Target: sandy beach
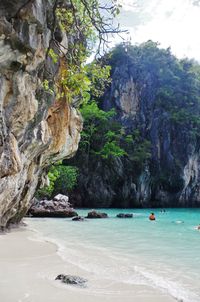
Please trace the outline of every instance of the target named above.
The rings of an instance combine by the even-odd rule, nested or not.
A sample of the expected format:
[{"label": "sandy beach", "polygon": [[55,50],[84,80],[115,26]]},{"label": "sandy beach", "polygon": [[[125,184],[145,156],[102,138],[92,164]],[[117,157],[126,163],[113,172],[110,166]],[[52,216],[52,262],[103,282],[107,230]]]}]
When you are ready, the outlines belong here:
[{"label": "sandy beach", "polygon": [[[121,283],[111,283],[106,280],[97,281],[93,275],[86,272],[68,262],[64,262],[57,253],[57,247],[52,243],[38,240],[38,235],[33,231],[24,226],[5,234],[0,235],[0,297],[2,302],[64,302],[68,301],[75,302],[81,301],[90,302],[116,301],[119,302],[123,301],[127,302],[131,301],[144,302],[172,302],[176,300],[149,287],[128,285]],[[64,284],[54,278],[61,273],[77,275],[88,279],[87,288],[79,288]],[[103,292],[106,287],[106,293]]]}]

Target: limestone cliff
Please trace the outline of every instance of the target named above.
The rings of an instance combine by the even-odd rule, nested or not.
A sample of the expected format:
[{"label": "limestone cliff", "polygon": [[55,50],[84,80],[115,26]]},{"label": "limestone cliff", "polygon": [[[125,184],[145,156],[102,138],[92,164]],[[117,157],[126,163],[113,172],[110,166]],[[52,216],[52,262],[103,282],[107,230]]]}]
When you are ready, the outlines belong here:
[{"label": "limestone cliff", "polygon": [[[111,74],[112,80],[111,84],[100,101],[101,108],[107,111],[114,107],[117,115],[113,121],[117,121],[123,127],[123,131],[129,136],[130,142],[128,143],[121,137],[121,145],[129,155],[107,160],[91,153],[88,167],[84,166],[83,155],[79,153],[74,163],[79,162],[81,172],[77,190],[73,192],[74,200],[78,205],[89,207],[160,207],[200,206],[200,200],[200,121],[199,117],[200,113],[200,78],[198,73],[199,65],[187,60],[178,61],[168,50],[161,50],[152,41],[138,47],[122,48],[118,47],[111,54],[109,61],[112,67]],[[94,151],[99,150],[96,145]]]},{"label": "limestone cliff", "polygon": [[[43,88],[46,78],[53,88],[55,83],[59,83],[59,77],[60,59],[56,63],[46,54],[49,48],[55,48],[53,39],[55,22],[52,0],[1,0],[0,5],[0,227],[4,227],[10,224],[19,222],[27,210],[36,189],[39,180],[42,180],[46,168],[51,163],[58,160],[71,157],[77,151],[82,125],[81,116],[73,106],[68,104],[65,97],[61,100],[57,100],[54,93]],[[62,45],[64,45],[62,52],[56,54],[61,58],[67,50],[67,35],[63,35]]]}]

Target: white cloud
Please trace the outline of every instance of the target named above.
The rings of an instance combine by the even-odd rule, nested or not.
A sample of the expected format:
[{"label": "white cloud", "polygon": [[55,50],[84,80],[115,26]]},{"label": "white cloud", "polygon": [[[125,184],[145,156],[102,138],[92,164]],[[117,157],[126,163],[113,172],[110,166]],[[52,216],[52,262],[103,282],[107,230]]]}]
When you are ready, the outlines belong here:
[{"label": "white cloud", "polygon": [[129,29],[131,37],[133,43],[140,43],[149,40],[149,39],[160,42],[162,47],[167,47],[171,46],[173,53],[179,57],[187,56],[192,58],[193,57],[200,61],[200,44],[199,39],[200,17],[200,7],[192,5],[192,1],[188,0],[138,0],[136,5],[136,1],[126,0],[120,0],[123,5],[124,5],[120,19],[121,26]]},{"label": "white cloud", "polygon": [[124,10],[130,11],[134,11],[137,10],[138,6],[138,2],[137,1],[129,0],[118,0],[118,4],[122,5]]}]

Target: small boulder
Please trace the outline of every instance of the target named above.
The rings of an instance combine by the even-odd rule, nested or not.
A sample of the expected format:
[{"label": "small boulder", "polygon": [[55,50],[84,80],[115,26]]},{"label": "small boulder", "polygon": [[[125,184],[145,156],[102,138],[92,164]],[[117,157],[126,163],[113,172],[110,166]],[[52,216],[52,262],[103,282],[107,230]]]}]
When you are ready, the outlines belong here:
[{"label": "small boulder", "polygon": [[61,274],[59,275],[55,278],[55,280],[59,280],[63,283],[70,284],[70,285],[74,285],[82,287],[85,287],[85,284],[88,280],[78,276],[68,275]]},{"label": "small boulder", "polygon": [[116,217],[121,218],[132,218],[133,216],[133,214],[129,213],[120,213],[116,215]]},{"label": "small boulder", "polygon": [[73,221],[84,221],[85,219],[84,218],[80,216],[75,216],[77,217],[73,217],[72,220]]},{"label": "small boulder", "polygon": [[107,213],[97,212],[93,210],[94,211],[88,212],[86,219],[87,218],[108,218],[108,215],[106,214]]}]

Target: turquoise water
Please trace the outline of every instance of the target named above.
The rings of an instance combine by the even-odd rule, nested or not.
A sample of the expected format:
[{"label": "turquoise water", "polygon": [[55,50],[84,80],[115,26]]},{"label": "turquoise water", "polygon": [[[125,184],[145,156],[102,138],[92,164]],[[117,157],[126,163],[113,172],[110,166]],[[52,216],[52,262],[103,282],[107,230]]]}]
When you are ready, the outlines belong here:
[{"label": "turquoise water", "polygon": [[[130,209],[126,210],[116,209],[100,209],[109,215],[109,219],[101,219],[89,220],[82,222],[74,222],[69,219],[28,219],[29,225],[42,233],[44,237],[50,239],[55,242],[60,246],[60,253],[63,258],[94,274],[98,272],[99,278],[102,276],[105,278],[131,284],[141,284],[148,285],[168,293],[179,301],[190,302],[195,302],[200,301],[200,232],[195,228],[200,222],[200,209],[167,209],[165,213],[158,209],[154,210],[146,209]],[[134,217],[130,219],[124,219],[116,218],[116,214],[121,212],[133,213]],[[156,222],[149,221],[148,216],[152,210],[156,216]],[[86,216],[88,210],[77,210],[79,215]]]}]

